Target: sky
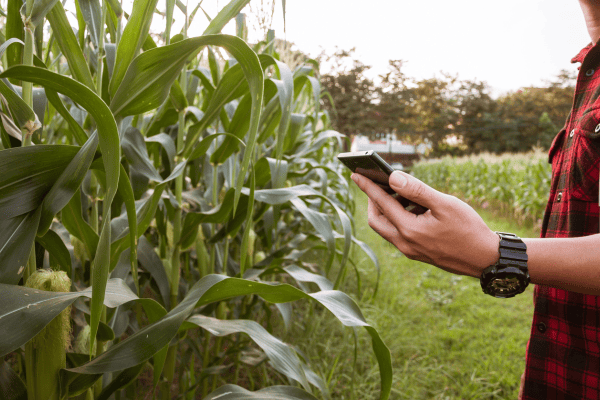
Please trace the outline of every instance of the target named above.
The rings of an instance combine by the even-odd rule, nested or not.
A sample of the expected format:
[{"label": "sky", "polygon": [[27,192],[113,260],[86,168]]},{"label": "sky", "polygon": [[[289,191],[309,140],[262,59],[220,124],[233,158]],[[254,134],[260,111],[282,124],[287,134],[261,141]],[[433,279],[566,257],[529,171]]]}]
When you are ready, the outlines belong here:
[{"label": "sky", "polygon": [[[475,0],[286,0],[286,28],[284,33],[281,0],[276,0],[276,8],[273,24],[277,37],[293,42],[303,52],[315,57],[322,52],[333,53],[338,48],[347,50],[356,47],[355,56],[371,68],[370,74],[372,78],[387,71],[388,60],[400,59],[405,61],[404,72],[409,78],[424,79],[439,76],[441,72],[458,75],[459,79],[475,79],[488,82],[496,96],[526,86],[540,86],[557,75],[561,69],[576,71],[577,66],[569,60],[590,42],[578,0],[511,0],[497,1]],[[228,0],[204,0],[202,6],[208,14],[214,16],[219,8],[226,4]],[[229,24],[222,33],[234,34],[234,24]],[[261,0],[251,0],[252,4],[260,4]]]}]

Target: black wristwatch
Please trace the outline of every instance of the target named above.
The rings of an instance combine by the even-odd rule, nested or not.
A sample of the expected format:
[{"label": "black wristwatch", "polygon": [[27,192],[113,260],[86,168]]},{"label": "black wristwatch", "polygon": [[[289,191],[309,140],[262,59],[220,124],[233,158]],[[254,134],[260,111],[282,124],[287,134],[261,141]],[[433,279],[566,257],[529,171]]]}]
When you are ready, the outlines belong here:
[{"label": "black wristwatch", "polygon": [[500,238],[499,248],[500,258],[496,263],[486,268],[483,272],[480,281],[483,292],[492,296],[499,298],[508,298],[524,292],[530,281],[530,278],[527,265],[528,257],[526,251],[527,248],[524,242],[517,236],[510,233],[496,232]]}]

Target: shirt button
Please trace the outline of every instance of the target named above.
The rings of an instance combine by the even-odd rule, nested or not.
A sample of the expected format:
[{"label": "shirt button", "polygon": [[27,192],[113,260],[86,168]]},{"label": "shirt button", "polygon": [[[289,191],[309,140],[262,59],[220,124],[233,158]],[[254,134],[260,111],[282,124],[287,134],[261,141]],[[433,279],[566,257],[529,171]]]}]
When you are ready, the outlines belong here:
[{"label": "shirt button", "polygon": [[600,124],[598,124],[595,128],[595,132],[598,133],[600,130]]},{"label": "shirt button", "polygon": [[591,76],[594,74],[595,70],[594,69],[590,69],[586,71],[586,76],[590,77]]},{"label": "shirt button", "polygon": [[[575,132],[575,129],[574,129],[570,132],[569,137],[573,137]],[[599,126],[600,128],[600,125],[598,125]]]},{"label": "shirt button", "polygon": [[547,328],[545,323],[541,322],[540,321],[537,325],[537,328],[540,333],[542,333],[546,332]]},{"label": "shirt button", "polygon": [[556,198],[556,201],[559,202],[561,201],[562,197],[562,192],[559,192]]}]

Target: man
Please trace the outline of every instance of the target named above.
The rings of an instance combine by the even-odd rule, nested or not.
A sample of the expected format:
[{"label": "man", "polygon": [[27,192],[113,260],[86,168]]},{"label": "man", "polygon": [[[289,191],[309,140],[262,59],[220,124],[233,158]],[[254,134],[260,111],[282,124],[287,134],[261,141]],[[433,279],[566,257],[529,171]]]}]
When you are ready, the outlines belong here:
[{"label": "man", "polygon": [[358,174],[353,174],[352,179],[369,196],[368,209],[369,225],[410,259],[426,262],[452,273],[479,278],[486,293],[499,297],[509,297],[522,291],[529,281],[536,285],[534,292],[535,311],[526,353],[526,368],[522,377],[519,399],[600,399],[600,246],[598,192],[600,149],[600,43],[600,0],[579,0],[592,42],[572,60],[581,63],[579,71],[573,107],[564,127],[553,140],[548,159],[552,164],[552,183],[540,239],[517,238],[492,232],[470,206],[456,198],[439,192],[407,174],[395,171],[390,178],[390,186],[400,195],[430,209],[424,214],[418,216],[407,211],[393,198],[368,179]]}]

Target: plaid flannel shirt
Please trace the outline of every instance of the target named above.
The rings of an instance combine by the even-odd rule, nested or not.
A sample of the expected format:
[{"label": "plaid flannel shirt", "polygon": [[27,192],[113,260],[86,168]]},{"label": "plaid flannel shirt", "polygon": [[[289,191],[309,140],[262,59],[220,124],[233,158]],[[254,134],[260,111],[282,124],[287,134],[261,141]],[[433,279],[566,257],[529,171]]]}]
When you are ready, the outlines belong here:
[{"label": "plaid flannel shirt", "polygon": [[[600,399],[600,296],[586,295],[537,284],[534,290],[534,312],[530,338],[527,348],[523,399],[535,400],[582,399]],[[543,222],[541,237],[551,238],[578,237],[599,233],[599,207],[598,203],[600,147],[600,45],[589,44],[571,61],[582,63],[579,71],[572,110],[563,128],[554,139],[549,152],[549,161],[552,165],[552,177],[550,195]]]}]

